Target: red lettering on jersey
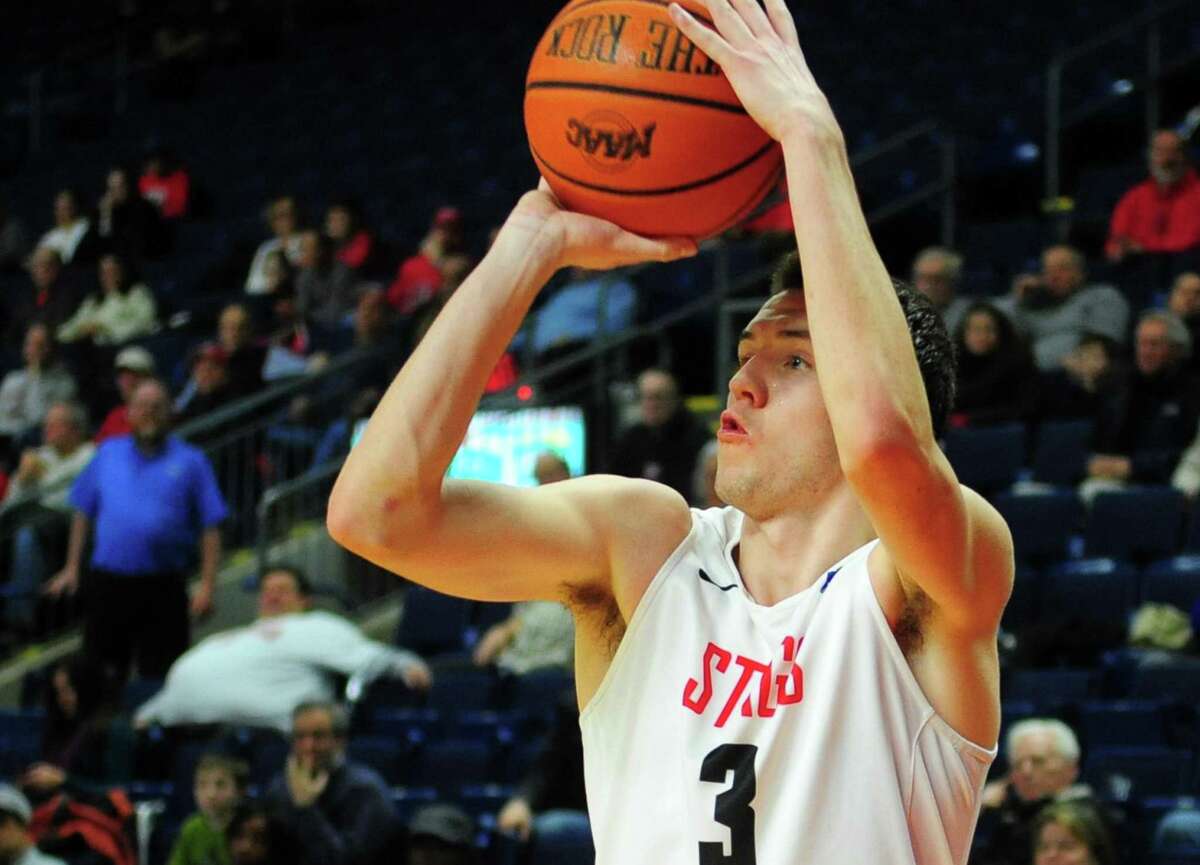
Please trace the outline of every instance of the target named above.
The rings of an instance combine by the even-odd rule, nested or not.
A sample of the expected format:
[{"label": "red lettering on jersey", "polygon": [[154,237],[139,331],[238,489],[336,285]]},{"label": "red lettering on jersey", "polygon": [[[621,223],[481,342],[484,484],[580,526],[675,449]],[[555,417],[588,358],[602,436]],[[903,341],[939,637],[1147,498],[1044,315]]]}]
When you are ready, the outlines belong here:
[{"label": "red lettering on jersey", "polygon": [[[702,661],[702,683],[694,678],[688,678],[683,691],[683,706],[699,715],[705,714],[713,695],[715,674],[724,674],[729,670],[730,662],[734,661],[741,670],[729,696],[714,722],[714,727],[723,728],[736,708],[742,717],[772,718],[779,707],[800,703],[803,698],[803,669],[796,660],[804,637],[796,638],[788,636],[783,641],[783,662],[789,666],[786,672],[772,677],[772,664],[737,655],[711,642],[707,644]],[[757,688],[753,683],[757,676]]]},{"label": "red lettering on jersey", "polygon": [[694,697],[694,693],[699,684],[695,679],[689,679],[685,686],[683,694],[683,705],[697,714],[703,714],[712,696],[713,689],[712,682],[712,660],[716,658],[716,671],[723,673],[727,670],[732,657],[731,653],[713,643],[709,642],[706,648],[702,664],[703,686],[699,699]]}]

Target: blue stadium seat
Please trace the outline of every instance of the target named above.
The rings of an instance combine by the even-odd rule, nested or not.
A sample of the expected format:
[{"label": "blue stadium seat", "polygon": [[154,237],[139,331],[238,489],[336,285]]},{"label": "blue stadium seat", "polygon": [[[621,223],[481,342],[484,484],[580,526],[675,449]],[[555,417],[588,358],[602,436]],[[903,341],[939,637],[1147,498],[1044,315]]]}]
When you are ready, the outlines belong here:
[{"label": "blue stadium seat", "polygon": [[1072,486],[1084,478],[1094,432],[1094,423],[1089,420],[1055,421],[1042,423],[1037,430],[1032,461],[1033,479],[1040,482],[1066,486]]},{"label": "blue stadium seat", "polygon": [[564,693],[572,691],[574,686],[573,676],[564,669],[556,667],[546,667],[513,677],[507,682],[508,704],[511,708],[526,712],[532,716],[548,717],[553,715]]},{"label": "blue stadium seat", "polygon": [[1103,747],[1090,749],[1084,762],[1083,777],[1101,797],[1120,801],[1153,796],[1182,795],[1189,789],[1193,765],[1192,755],[1188,750],[1157,747]]},{"label": "blue stadium seat", "polygon": [[433,787],[393,787],[391,791],[391,800],[397,813],[398,823],[407,824],[417,809],[439,800],[439,791]]},{"label": "blue stadium seat", "polygon": [[538,815],[530,841],[530,865],[575,865],[593,861],[595,857],[594,846],[590,826],[585,815],[578,812],[553,811]]},{"label": "blue stadium seat", "polygon": [[1107,556],[1130,560],[1144,561],[1173,555],[1179,550],[1184,497],[1170,486],[1137,488],[1100,493],[1093,501],[1085,530],[1085,551],[1088,556]]},{"label": "blue stadium seat", "polygon": [[376,771],[390,784],[399,783],[405,775],[410,754],[406,742],[385,736],[357,736],[351,738],[347,746],[347,756],[350,760],[364,765]]},{"label": "blue stadium seat", "polygon": [[1004,518],[1012,531],[1016,555],[1019,561],[1034,564],[1040,564],[1068,558],[1070,539],[1077,529],[1082,513],[1080,501],[1074,491],[1066,489],[1037,494],[1023,495],[1000,493],[993,497],[993,504]]},{"label": "blue stadium seat", "polygon": [[472,611],[471,621],[481,634],[491,627],[507,620],[512,614],[513,605],[509,603],[497,603],[475,602]]},{"label": "blue stadium seat", "polygon": [[1025,565],[1018,563],[1014,577],[1013,591],[1003,613],[1002,626],[1005,630],[1019,634],[1027,627],[1036,622],[1040,607],[1041,579],[1037,571]]},{"label": "blue stadium seat", "polygon": [[462,652],[464,647],[464,634],[470,622],[471,602],[432,591],[421,586],[411,585],[406,591],[402,616],[398,624],[395,641],[397,645],[427,656]]},{"label": "blue stadium seat", "polygon": [[1013,701],[1026,701],[1041,709],[1048,707],[1081,702],[1093,696],[1099,684],[1099,675],[1094,669],[1012,670],[1002,681],[1001,696],[1006,705]]},{"label": "blue stadium seat", "polygon": [[1154,602],[1171,604],[1189,613],[1196,602],[1200,600],[1200,555],[1182,555],[1152,564],[1143,574],[1141,596],[1142,602]]},{"label": "blue stadium seat", "polygon": [[496,687],[496,677],[490,669],[466,668],[437,670],[426,698],[427,705],[446,714],[458,711],[485,710],[493,707],[495,703]]},{"label": "blue stadium seat", "polygon": [[1078,731],[1086,748],[1117,746],[1161,747],[1168,745],[1163,703],[1143,700],[1139,701],[1090,701],[1081,706]]},{"label": "blue stadium seat", "polygon": [[1137,573],[1132,567],[1110,558],[1093,558],[1062,563],[1048,570],[1044,578],[1041,609],[1048,615],[1070,615],[1080,619],[1124,625],[1137,601]]},{"label": "blue stadium seat", "polygon": [[1150,665],[1140,666],[1132,671],[1131,696],[1138,698],[1164,700],[1185,703],[1200,704],[1200,665],[1193,662],[1182,662],[1174,664]]},{"label": "blue stadium seat", "polygon": [[455,798],[465,811],[477,820],[486,815],[494,815],[503,807],[513,794],[514,788],[508,785],[494,784],[483,784],[481,785],[464,785],[457,792]]},{"label": "blue stadium seat", "polygon": [[1003,424],[995,426],[950,430],[945,437],[945,452],[959,479],[963,484],[985,494],[997,492],[1010,486],[1015,482],[1024,460],[1026,431],[1023,424]]},{"label": "blue stadium seat", "polygon": [[434,787],[444,791],[449,791],[463,785],[480,785],[496,779],[502,775],[498,750],[491,743],[455,738],[448,738],[440,741],[426,742],[415,750],[406,781],[415,786]]},{"label": "blue stadium seat", "polygon": [[432,708],[379,708],[372,713],[369,725],[370,732],[375,735],[407,740],[418,738],[425,740],[438,737],[445,727],[441,712]]}]

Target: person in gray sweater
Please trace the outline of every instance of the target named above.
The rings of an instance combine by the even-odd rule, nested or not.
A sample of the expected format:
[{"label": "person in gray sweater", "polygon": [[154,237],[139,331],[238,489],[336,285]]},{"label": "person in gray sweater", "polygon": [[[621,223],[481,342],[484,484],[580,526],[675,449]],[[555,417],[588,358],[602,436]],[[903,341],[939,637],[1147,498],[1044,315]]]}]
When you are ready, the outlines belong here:
[{"label": "person in gray sweater", "polygon": [[1038,370],[1051,372],[1060,368],[1065,357],[1074,350],[1085,335],[1101,335],[1120,345],[1127,344],[1130,318],[1130,304],[1113,286],[1101,284],[1086,284],[1085,257],[1077,250],[1064,244],[1048,247],[1042,254],[1040,274],[1021,274],[1015,278],[1011,295],[998,299],[995,305],[1009,316],[1018,330],[1030,343]]}]

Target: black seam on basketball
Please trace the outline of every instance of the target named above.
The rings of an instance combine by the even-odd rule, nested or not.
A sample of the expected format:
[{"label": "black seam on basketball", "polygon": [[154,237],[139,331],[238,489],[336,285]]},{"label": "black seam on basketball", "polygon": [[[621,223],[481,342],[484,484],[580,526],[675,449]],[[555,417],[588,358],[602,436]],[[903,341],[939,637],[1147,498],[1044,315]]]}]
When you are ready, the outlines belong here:
[{"label": "black seam on basketball", "polygon": [[[582,1],[569,6],[561,11],[551,22],[551,27],[561,18],[584,7],[605,2],[634,2],[663,7],[669,7],[671,0],[580,0]],[[686,10],[697,20],[705,24],[711,28],[715,28],[713,21],[701,14]]]},{"label": "black seam on basketball", "polygon": [[764,180],[748,198],[738,211],[724,223],[713,229],[708,229],[707,236],[712,236],[723,232],[742,223],[751,217],[770,191],[779,181],[783,173],[782,165],[766,176]]},{"label": "black seam on basketball", "polygon": [[560,171],[544,159],[530,142],[531,150],[536,160],[561,179],[588,190],[629,197],[669,195],[688,191],[720,181],[750,166],[775,148],[776,142],[769,139],[760,149],[744,160],[712,176],[688,183],[672,187],[636,190],[615,188],[592,183],[575,178]]},{"label": "black seam on basketball", "polygon": [[527,82],[526,91],[538,89],[555,90],[567,90],[574,89],[646,98],[679,103],[745,116],[747,113],[741,105],[669,93],[590,82],[561,81],[553,80]]}]

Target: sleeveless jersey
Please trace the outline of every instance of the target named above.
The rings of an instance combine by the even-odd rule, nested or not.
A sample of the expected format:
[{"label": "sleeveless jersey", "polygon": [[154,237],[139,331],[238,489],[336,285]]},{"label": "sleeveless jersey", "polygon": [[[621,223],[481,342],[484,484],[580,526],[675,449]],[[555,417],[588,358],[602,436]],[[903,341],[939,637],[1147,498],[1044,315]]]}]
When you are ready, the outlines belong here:
[{"label": "sleeveless jersey", "polygon": [[874,540],[833,566],[809,588],[767,608],[748,595],[731,555],[741,535],[742,513],[726,508],[692,512],[692,531],[659,570],[640,602],[601,685],[581,716],[588,802],[599,865],[959,865],[967,860],[987,770],[996,752],[967,741],[936,714],[919,687],[877,601],[866,565]]}]

